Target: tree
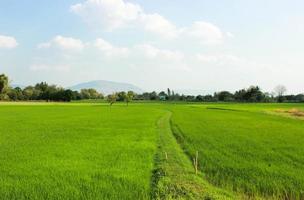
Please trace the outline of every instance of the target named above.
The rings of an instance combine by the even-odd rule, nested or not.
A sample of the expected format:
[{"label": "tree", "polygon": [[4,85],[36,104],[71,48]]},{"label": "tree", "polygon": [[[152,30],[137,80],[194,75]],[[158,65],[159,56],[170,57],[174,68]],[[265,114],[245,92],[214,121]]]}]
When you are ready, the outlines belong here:
[{"label": "tree", "polygon": [[157,94],[154,90],[153,92],[151,92],[149,96],[150,96],[149,99],[150,100],[157,100],[158,98]]},{"label": "tree", "polygon": [[90,99],[102,99],[103,97],[104,96],[95,89],[91,88],[87,90],[89,91],[88,92],[90,96]]},{"label": "tree", "polygon": [[117,101],[125,101],[126,99],[125,100],[126,96],[126,92],[122,91],[123,92],[118,92],[117,95]]},{"label": "tree", "polygon": [[0,93],[4,93],[8,88],[8,82],[9,82],[8,78],[5,74],[1,74],[0,77]]},{"label": "tree", "polygon": [[284,95],[287,91],[287,88],[283,85],[279,85],[275,87],[274,90],[274,91],[277,96],[278,103],[279,101],[280,103],[284,101]]},{"label": "tree", "polygon": [[168,99],[170,99],[171,95],[171,91],[168,87],[167,91]]},{"label": "tree", "polygon": [[84,99],[90,99],[90,94],[88,90],[89,89],[81,89],[80,93],[83,100]]},{"label": "tree", "polygon": [[230,92],[226,91],[220,91],[222,92],[216,93],[213,95],[220,101],[233,101],[234,99],[233,93],[232,95]]},{"label": "tree", "polygon": [[24,96],[21,88],[19,87],[15,87],[17,88],[13,88],[9,89],[8,94],[8,95],[11,101],[12,100],[16,101],[20,100],[24,100]]},{"label": "tree", "polygon": [[204,98],[202,95],[198,95],[197,97],[196,95],[196,101],[201,102],[205,99]]},{"label": "tree", "polygon": [[117,99],[117,94],[116,93],[112,93],[114,94],[108,95],[107,100],[110,104],[111,107],[116,101]]},{"label": "tree", "polygon": [[9,98],[7,94],[9,87],[9,81],[8,77],[4,74],[1,74],[0,77],[0,100],[9,100]]},{"label": "tree", "polygon": [[61,100],[66,102],[70,102],[72,100],[73,96],[73,91],[69,89],[65,90],[62,91]]},{"label": "tree", "polygon": [[126,93],[125,100],[127,104],[127,107],[128,105],[133,99],[135,95],[136,94],[132,91],[129,91]]}]

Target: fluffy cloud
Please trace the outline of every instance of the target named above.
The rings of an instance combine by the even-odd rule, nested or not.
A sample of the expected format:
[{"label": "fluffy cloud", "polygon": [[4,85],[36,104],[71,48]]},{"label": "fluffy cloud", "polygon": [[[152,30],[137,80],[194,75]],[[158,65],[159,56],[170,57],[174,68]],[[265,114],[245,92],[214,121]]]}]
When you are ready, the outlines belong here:
[{"label": "fluffy cloud", "polygon": [[18,46],[18,44],[15,38],[10,36],[0,35],[0,48],[3,48],[10,49],[14,48]]},{"label": "fluffy cloud", "polygon": [[179,33],[179,31],[175,25],[168,20],[162,16],[158,14],[142,14],[139,20],[140,20],[144,29],[145,30],[165,38],[171,38],[173,39],[178,37]]},{"label": "fluffy cloud", "polygon": [[222,43],[226,36],[232,35],[231,33],[227,34],[223,33],[218,27],[210,23],[202,21],[195,22],[189,27],[178,27],[161,15],[156,13],[146,13],[141,6],[122,0],[87,0],[83,3],[76,4],[71,6],[70,10],[84,19],[84,21],[91,25],[103,30],[113,31],[117,29],[128,27],[136,27],[166,39],[189,38],[197,40],[202,44],[212,45]]},{"label": "fluffy cloud", "polygon": [[38,44],[40,45],[36,46],[40,49],[45,49],[53,47],[58,48],[63,50],[80,51],[85,47],[85,45],[81,40],[72,38],[70,37],[64,37],[59,35],[55,37],[50,41],[45,43]]},{"label": "fluffy cloud", "polygon": [[97,48],[101,51],[108,57],[118,56],[122,56],[124,57],[128,56],[130,52],[128,48],[122,47],[116,47],[114,46],[110,43],[101,38],[99,38],[95,41],[94,46]]},{"label": "fluffy cloud", "polygon": [[126,47],[120,47],[116,46],[105,40],[101,38],[98,38],[94,43],[93,47],[97,48],[103,55],[109,58],[117,59],[118,58],[130,58],[130,60],[135,59],[133,60],[144,59],[148,60],[173,61],[179,61],[183,60],[184,56],[182,52],[164,49],[161,49],[149,44],[142,44],[133,46],[128,48]]},{"label": "fluffy cloud", "polygon": [[41,64],[34,64],[30,66],[30,70],[33,71],[52,71],[65,72],[70,71],[70,66],[66,65],[57,65]]},{"label": "fluffy cloud", "polygon": [[197,39],[201,44],[205,44],[210,45],[218,44],[222,43],[225,38],[225,34],[216,26],[210,23],[202,21],[196,21],[198,22],[194,22],[192,26],[188,28],[186,28],[182,31],[184,35]]},{"label": "fluffy cloud", "polygon": [[136,4],[129,3],[122,0],[88,0],[83,3],[76,4],[71,6],[70,10],[75,13],[81,16],[86,22],[96,24],[103,26],[104,29],[109,30],[113,30],[119,28],[124,27],[137,20],[141,14],[142,10],[140,6]]}]

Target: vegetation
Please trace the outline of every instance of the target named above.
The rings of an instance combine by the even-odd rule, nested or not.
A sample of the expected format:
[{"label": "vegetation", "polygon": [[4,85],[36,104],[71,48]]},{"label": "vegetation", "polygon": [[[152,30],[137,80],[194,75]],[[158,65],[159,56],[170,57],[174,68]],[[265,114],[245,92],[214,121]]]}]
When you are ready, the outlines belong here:
[{"label": "vegetation", "polygon": [[84,89],[80,91],[80,92],[62,88],[55,85],[49,85],[45,82],[38,83],[34,86],[28,86],[23,89],[19,87],[13,88],[9,86],[9,80],[6,75],[2,74],[0,77],[0,100],[13,101],[53,101],[70,102],[71,100],[94,99],[103,99],[103,94],[99,93],[94,89]]},{"label": "vegetation", "polygon": [[68,104],[62,105],[40,104],[36,103],[28,105],[0,105],[0,124],[1,128],[0,137],[0,195],[1,199],[19,200],[32,199],[130,199],[150,199],[150,181],[153,168],[153,161],[158,135],[155,125],[155,121],[164,114],[164,111],[144,106],[133,107],[115,106],[110,110],[107,105],[95,106],[84,104]]},{"label": "vegetation", "polygon": [[[267,198],[280,199],[303,199],[304,177],[303,170],[304,150],[302,146],[304,129],[303,120],[304,104],[155,104],[137,103],[127,107],[117,102],[110,110],[107,104],[90,104],[84,103],[62,104],[38,103],[0,103],[0,110],[0,155],[1,163],[0,196],[4,199],[171,199],[259,199]],[[196,172],[192,161],[198,150],[198,175]]]},{"label": "vegetation", "polygon": [[[214,105],[194,106],[177,106],[172,109],[173,113],[172,121],[175,128],[175,133],[182,142],[182,146],[190,157],[194,156],[196,151],[199,151],[199,169],[204,172],[208,181],[215,185],[253,197],[262,196],[272,197],[276,199],[304,199],[304,174],[303,170],[304,166],[304,153],[303,142],[304,124],[300,119],[299,110],[303,110],[304,106],[302,105],[297,109],[292,109],[297,112],[298,119],[293,119],[274,115],[270,115],[268,111],[272,112],[277,110],[278,105],[271,104],[259,105],[240,105],[234,104],[230,105],[212,104]],[[294,105],[283,105],[283,110],[290,110]]]},{"label": "vegetation", "polygon": [[159,136],[158,145],[158,150],[155,157],[155,167],[152,178],[152,199],[234,199],[238,197],[233,194],[217,188],[209,184],[206,180],[201,178],[202,173],[196,174],[190,160],[180,147],[172,133],[170,125],[171,112],[167,112],[163,117],[159,119],[157,123],[158,125]]},{"label": "vegetation", "polygon": [[[272,94],[263,91],[257,86],[252,86],[246,89],[239,90],[234,93],[227,91],[216,92],[212,95],[199,95],[195,96],[191,95],[181,95],[168,88],[166,92],[162,91],[158,93],[154,91],[150,93],[146,92],[142,94],[137,94],[132,91],[122,91],[107,96],[107,100],[111,105],[117,101],[125,101],[128,105],[132,100],[167,101],[176,101],[199,102],[249,102],[253,103],[262,102],[278,102],[282,103],[284,102],[297,103],[304,102],[304,94],[292,95],[285,95],[287,90],[285,86],[279,85],[274,90]],[[62,88],[55,85],[49,85],[45,82],[39,83],[34,86],[29,86],[23,89],[17,87],[12,89],[9,85],[9,78],[3,74],[0,77],[0,100],[23,101],[33,100],[54,101],[59,101],[68,102],[74,100],[104,99],[103,94],[93,89],[82,89],[80,92]]]},{"label": "vegetation", "polygon": [[[228,91],[217,92],[213,95],[183,96],[168,88],[167,92],[135,94],[131,91],[114,93],[106,97],[110,107],[106,104],[75,103],[71,104],[45,103],[0,103],[0,160],[0,197],[6,199],[158,199],[304,199],[304,150],[303,145],[304,121],[304,104],[287,104],[282,102],[304,102],[304,95],[285,95],[287,89],[283,86],[275,87],[275,96],[262,92],[260,88],[255,86],[232,93]],[[0,75],[0,100],[11,101],[57,101],[68,102],[72,100],[104,99],[103,95],[92,89],[84,89],[79,92],[61,88],[44,82],[24,88],[10,88],[8,76]],[[207,104],[197,103],[181,103],[187,102],[221,102]],[[172,102],[180,101],[180,103],[161,103],[157,100]],[[141,100],[156,101],[148,104]],[[129,105],[133,100],[137,100],[136,104]],[[268,103],[277,101],[281,104]]]}]

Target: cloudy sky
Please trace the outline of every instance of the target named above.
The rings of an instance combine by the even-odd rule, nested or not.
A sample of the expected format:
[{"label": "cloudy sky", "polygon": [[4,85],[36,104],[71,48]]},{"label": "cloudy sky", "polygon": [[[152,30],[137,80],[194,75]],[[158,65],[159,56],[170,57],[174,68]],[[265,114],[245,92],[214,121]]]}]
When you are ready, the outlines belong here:
[{"label": "cloudy sky", "polygon": [[12,0],[8,1],[0,0],[0,73],[6,73],[16,84],[31,84],[41,81],[67,86],[86,81],[95,80],[107,80],[132,83],[146,90],[161,90],[166,88],[202,90],[208,91],[223,90],[233,90],[258,84],[265,91],[271,91],[278,84],[286,85],[290,93],[304,93],[304,0],[217,0],[176,0],[172,1],[156,0],[53,0],[46,1],[34,0]]}]

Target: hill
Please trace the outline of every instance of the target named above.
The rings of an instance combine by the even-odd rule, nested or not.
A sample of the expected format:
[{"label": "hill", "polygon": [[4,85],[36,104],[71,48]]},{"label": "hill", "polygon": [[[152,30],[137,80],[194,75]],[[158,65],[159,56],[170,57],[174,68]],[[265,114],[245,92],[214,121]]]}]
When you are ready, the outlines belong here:
[{"label": "hill", "polygon": [[140,93],[145,92],[142,89],[134,85],[127,83],[122,83],[109,81],[101,80],[95,80],[97,81],[92,81],[78,84],[71,87],[69,89],[80,91],[82,89],[86,89],[91,88],[95,89],[100,92],[107,95],[108,94],[110,94],[114,92],[127,91],[133,91],[137,93]]}]

